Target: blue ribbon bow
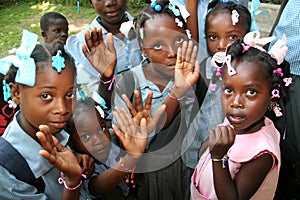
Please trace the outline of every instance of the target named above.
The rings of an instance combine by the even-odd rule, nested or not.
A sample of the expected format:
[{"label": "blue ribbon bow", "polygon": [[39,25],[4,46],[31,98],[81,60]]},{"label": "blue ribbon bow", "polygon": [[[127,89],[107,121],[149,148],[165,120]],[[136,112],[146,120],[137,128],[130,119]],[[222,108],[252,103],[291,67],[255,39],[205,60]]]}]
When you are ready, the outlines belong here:
[{"label": "blue ribbon bow", "polygon": [[257,31],[259,28],[258,24],[257,24],[254,16],[259,15],[257,14],[262,14],[266,16],[267,16],[267,13],[266,12],[262,10],[258,10],[258,9],[260,5],[260,1],[258,0],[252,0],[251,4],[251,8],[250,12],[251,16],[251,23],[250,32]]}]

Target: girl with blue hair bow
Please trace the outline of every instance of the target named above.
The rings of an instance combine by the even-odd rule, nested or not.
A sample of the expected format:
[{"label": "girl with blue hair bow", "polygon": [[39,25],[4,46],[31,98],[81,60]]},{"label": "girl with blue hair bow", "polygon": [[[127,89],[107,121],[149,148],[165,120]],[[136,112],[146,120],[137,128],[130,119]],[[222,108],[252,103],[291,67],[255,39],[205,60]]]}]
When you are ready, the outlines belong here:
[{"label": "girl with blue hair bow", "polygon": [[83,183],[82,174],[87,175],[91,173],[88,163],[92,163],[89,156],[76,156],[67,147],[69,135],[63,130],[67,122],[72,115],[73,103],[76,93],[76,69],[73,59],[64,51],[64,47],[62,43],[57,41],[47,47],[37,43],[37,35],[24,30],[21,46],[17,50],[15,56],[11,56],[1,60],[1,66],[10,65],[8,76],[14,80],[9,84],[11,98],[20,108],[5,131],[2,137],[12,145],[21,155],[27,163],[34,176],[37,178],[41,177],[44,183],[44,189],[38,189],[34,186],[17,179],[8,169],[1,165],[0,170],[1,175],[0,182],[0,199],[90,199],[87,189]]}]

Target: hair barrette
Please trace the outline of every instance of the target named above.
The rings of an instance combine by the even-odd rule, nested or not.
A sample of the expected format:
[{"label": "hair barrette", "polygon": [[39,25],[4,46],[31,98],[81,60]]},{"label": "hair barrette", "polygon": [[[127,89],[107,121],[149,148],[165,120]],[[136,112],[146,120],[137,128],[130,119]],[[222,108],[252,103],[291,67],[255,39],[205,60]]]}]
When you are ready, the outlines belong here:
[{"label": "hair barrette", "polygon": [[156,2],[157,1],[152,1],[151,6],[151,8],[155,10],[157,12],[161,12],[162,8],[163,7]]},{"label": "hair barrette", "polygon": [[231,14],[232,24],[235,25],[238,23],[239,19],[239,14],[236,10],[232,10],[232,16]]},{"label": "hair barrette", "polygon": [[181,15],[180,11],[178,7],[176,7],[176,4],[172,2],[169,2],[168,8],[173,12],[173,14],[177,17]]},{"label": "hair barrette", "polygon": [[260,38],[260,32],[258,31],[252,31],[254,32],[250,32],[245,35],[243,41],[244,45],[243,46],[243,52],[245,52],[251,47],[253,47],[259,49],[260,51],[264,51],[266,50],[262,48],[262,46],[274,40],[275,38],[275,36],[270,37]]},{"label": "hair barrette", "polygon": [[62,54],[61,50],[58,50],[57,54],[54,56],[52,56],[52,67],[56,69],[59,74],[65,66],[64,61],[66,60],[61,56]]},{"label": "hair barrette", "polygon": [[7,100],[11,97],[11,93],[10,89],[9,84],[8,85],[4,79],[3,81],[3,93],[4,101],[7,102],[9,101]]}]

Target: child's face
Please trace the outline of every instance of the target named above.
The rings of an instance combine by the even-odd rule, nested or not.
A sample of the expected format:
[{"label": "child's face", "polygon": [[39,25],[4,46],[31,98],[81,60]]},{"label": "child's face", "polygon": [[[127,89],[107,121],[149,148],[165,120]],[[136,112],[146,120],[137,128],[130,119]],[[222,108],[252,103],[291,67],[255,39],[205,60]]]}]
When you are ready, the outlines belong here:
[{"label": "child's face", "polygon": [[102,20],[106,25],[106,23],[111,24],[119,24],[121,25],[123,17],[124,17],[127,5],[127,0],[90,0],[90,2],[98,14],[101,18],[101,22]]},{"label": "child's face", "polygon": [[[49,126],[51,134],[59,133],[64,128],[72,113],[72,107],[76,89],[74,85],[75,80],[74,73],[74,69],[68,66],[65,67],[60,74],[51,66],[51,63],[41,62],[37,64],[36,78],[35,85],[31,87],[25,85],[19,84],[12,88],[12,97],[15,102],[20,105],[21,114],[19,122],[24,131],[31,135],[34,138],[40,124]],[[48,65],[46,66],[40,67],[40,65]]]},{"label": "child's face", "polygon": [[224,69],[222,79],[223,84],[222,93],[222,103],[225,114],[230,123],[234,126],[237,133],[250,132],[254,132],[247,129],[253,124],[262,118],[265,114],[267,110],[271,96],[270,87],[271,89],[271,80],[266,78],[264,75],[265,74],[261,67],[254,63],[245,61],[240,63],[233,62],[232,65],[235,70],[237,74],[230,76],[228,75],[228,71],[226,67]]},{"label": "child's face", "polygon": [[206,40],[209,53],[212,57],[216,52],[225,52],[226,48],[228,44],[232,44],[236,39],[243,38],[246,33],[246,29],[240,19],[238,23],[234,25],[232,23],[231,14],[228,10],[228,12],[219,13],[215,15],[210,15],[208,19],[207,18],[206,33]]},{"label": "child's face", "polygon": [[107,158],[110,147],[110,134],[108,129],[107,129],[105,121],[96,116],[96,111],[95,110],[88,112],[82,112],[75,116],[74,117],[74,123],[77,133],[71,133],[79,136],[73,137],[77,148],[82,152],[91,155],[97,159],[97,160],[102,161]]},{"label": "child's face", "polygon": [[154,18],[147,20],[144,27],[143,32],[143,38],[141,42],[142,49],[144,55],[148,57],[152,65],[151,68],[152,72],[156,73],[165,77],[169,78],[174,76],[174,72],[177,56],[177,49],[182,46],[183,42],[187,40],[187,37],[184,29],[178,26],[173,18],[166,14],[161,14],[153,16]]},{"label": "child's face", "polygon": [[43,32],[42,33],[42,34],[44,38],[46,43],[50,43],[57,39],[60,41],[64,44],[66,44],[66,41],[68,37],[68,23],[66,20],[62,19],[54,19],[56,20],[51,20],[51,24],[49,26],[47,31]]}]

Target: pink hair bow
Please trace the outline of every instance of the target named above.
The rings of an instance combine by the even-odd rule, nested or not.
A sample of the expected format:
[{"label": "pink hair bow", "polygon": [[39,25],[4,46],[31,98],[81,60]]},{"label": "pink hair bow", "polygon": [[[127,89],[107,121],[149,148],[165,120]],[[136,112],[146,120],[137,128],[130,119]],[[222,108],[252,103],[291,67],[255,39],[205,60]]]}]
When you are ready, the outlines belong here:
[{"label": "pink hair bow", "polygon": [[264,51],[266,50],[261,47],[268,43],[274,40],[275,38],[275,36],[270,37],[260,38],[261,35],[259,31],[252,31],[254,32],[250,32],[245,35],[243,40],[245,45],[243,45],[243,52],[247,51],[250,48],[248,47],[253,47],[258,49],[262,51]]},{"label": "pink hair bow", "polygon": [[[231,76],[235,74],[236,74],[236,72],[234,68],[232,67],[231,62],[231,55],[227,55],[226,57],[226,52],[217,52],[217,54],[216,52],[212,58],[211,63],[212,66],[218,68],[216,69],[222,68],[223,64],[226,63],[228,69],[228,73],[230,77]],[[219,71],[218,72],[219,74]]]},{"label": "pink hair bow", "polygon": [[277,41],[271,48],[268,53],[270,54],[272,58],[273,58],[277,61],[277,65],[279,65],[283,62],[288,50],[288,49],[287,45],[286,47],[287,41],[286,35],[283,35],[282,38]]}]

